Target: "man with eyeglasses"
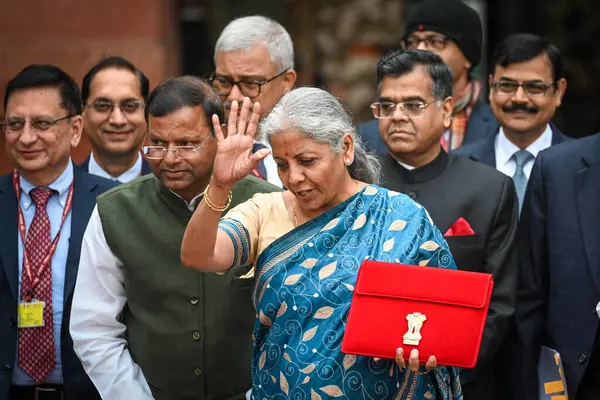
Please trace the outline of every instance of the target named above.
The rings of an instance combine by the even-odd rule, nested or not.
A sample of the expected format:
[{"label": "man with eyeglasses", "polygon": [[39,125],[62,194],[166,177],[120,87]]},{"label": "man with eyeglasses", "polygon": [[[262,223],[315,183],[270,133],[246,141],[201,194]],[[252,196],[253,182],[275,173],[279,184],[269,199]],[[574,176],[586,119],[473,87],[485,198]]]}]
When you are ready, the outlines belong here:
[{"label": "man with eyeglasses", "polygon": [[4,99],[5,119],[0,122],[0,130],[5,140],[7,154],[15,168],[13,173],[0,177],[0,322],[0,363],[3,372],[0,376],[0,400],[36,400],[99,399],[98,393],[89,379],[74,351],[69,331],[70,312],[74,287],[78,270],[82,236],[99,194],[114,186],[113,182],[91,175],[74,167],[70,156],[73,147],[78,145],[82,132],[82,108],[79,88],[72,78],[54,65],[29,65],[7,83]]},{"label": "man with eyeglasses", "polygon": [[[444,150],[449,151],[483,138],[491,125],[497,128],[497,124],[489,107],[482,99],[482,83],[474,77],[473,71],[479,63],[481,58],[482,32],[481,20],[477,12],[460,0],[428,0],[421,3],[409,14],[401,43],[403,49],[418,49],[431,51],[440,56],[453,72],[453,97],[455,101],[453,108],[453,117],[450,125],[441,137],[441,143]],[[385,154],[388,150],[379,137],[377,120],[373,120],[359,126],[359,133],[370,149],[380,154]]]},{"label": "man with eyeglasses", "polygon": [[425,50],[404,50],[390,53],[381,59],[377,66],[379,100],[372,104],[373,113],[378,122],[381,138],[388,148],[388,154],[382,156],[382,186],[406,194],[424,206],[442,232],[459,269],[493,274],[494,286],[477,365],[474,369],[461,371],[464,396],[468,399],[496,399],[495,366],[498,349],[505,337],[514,308],[517,274],[516,254],[513,247],[517,225],[517,202],[514,187],[510,178],[492,168],[468,159],[447,153],[440,144],[440,138],[451,123],[454,101],[452,97],[452,72],[439,56]]},{"label": "man with eyeglasses", "polygon": [[[250,371],[252,348],[251,338],[255,317],[251,299],[254,277],[246,276],[251,266],[234,269],[223,275],[198,273],[181,265],[180,248],[185,228],[210,181],[217,145],[212,128],[211,117],[216,114],[223,121],[223,107],[219,98],[207,82],[195,77],[186,76],[161,82],[149,95],[145,112],[149,131],[143,151],[154,173],[120,186],[100,198],[84,236],[79,275],[74,297],[70,329],[75,349],[90,377],[104,399],[165,399],[242,399],[251,387]],[[272,192],[280,189],[252,175],[238,183],[232,191],[231,206],[241,203],[260,192]]]},{"label": "man with eyeglasses", "polygon": [[140,151],[146,132],[146,123],[144,119],[144,104],[149,91],[149,81],[143,73],[128,61],[121,57],[109,57],[102,60],[88,71],[83,79],[82,88],[84,131],[92,146],[92,154],[79,166],[92,174],[124,183],[151,172],[147,161],[141,156]]},{"label": "man with eyeglasses", "polygon": [[[246,96],[252,101],[260,103],[262,116],[268,114],[278,101],[293,88],[296,80],[296,73],[294,69],[294,52],[292,40],[285,28],[272,19],[261,16],[250,16],[233,20],[224,29],[215,45],[214,60],[216,69],[211,79],[212,84],[224,103],[226,120],[233,100],[241,103]],[[283,187],[278,175],[277,165],[270,154],[260,162],[253,174],[262,178],[278,186]],[[253,152],[270,146],[266,141],[256,141]]]},{"label": "man with eyeglasses", "polygon": [[540,36],[524,33],[509,36],[497,46],[492,56],[489,80],[490,90],[489,97],[491,108],[500,125],[482,140],[459,149],[456,154],[468,156],[475,160],[493,167],[513,178],[519,201],[519,209],[521,209],[528,180],[536,157],[539,152],[553,145],[569,140],[551,121],[560,105],[567,86],[562,60],[558,49]]}]

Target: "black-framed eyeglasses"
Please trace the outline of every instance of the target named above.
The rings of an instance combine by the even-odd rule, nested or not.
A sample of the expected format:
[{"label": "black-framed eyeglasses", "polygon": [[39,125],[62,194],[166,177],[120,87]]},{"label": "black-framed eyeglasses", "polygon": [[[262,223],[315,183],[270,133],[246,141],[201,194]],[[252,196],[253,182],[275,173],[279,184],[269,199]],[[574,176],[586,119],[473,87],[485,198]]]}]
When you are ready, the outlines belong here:
[{"label": "black-framed eyeglasses", "polygon": [[209,136],[197,146],[175,146],[168,148],[161,146],[145,146],[141,149],[143,153],[148,159],[159,160],[163,159],[166,155],[168,151],[173,151],[176,157],[183,159],[189,158],[193,157],[196,153],[210,138],[214,136],[213,131]]},{"label": "black-framed eyeglasses", "polygon": [[557,86],[555,82],[549,83],[534,81],[529,81],[521,83],[514,81],[496,81],[492,83],[492,87],[496,95],[510,96],[514,95],[521,86],[526,95],[533,97],[540,96],[544,96],[549,88]]},{"label": "black-framed eyeglasses", "polygon": [[[99,113],[104,114],[108,114],[113,112],[115,105],[111,100],[98,99],[92,103],[86,106],[90,108]],[[123,114],[132,114],[144,107],[144,103],[138,100],[130,99],[122,102],[117,105]]]},{"label": "black-framed eyeglasses", "polygon": [[0,127],[5,134],[19,133],[23,131],[27,123],[30,123],[31,129],[35,132],[43,132],[48,130],[61,121],[66,120],[75,116],[70,114],[64,117],[56,119],[52,119],[47,117],[40,117],[27,120],[22,118],[8,118],[0,122]]},{"label": "black-framed eyeglasses", "polygon": [[228,96],[230,93],[234,85],[237,85],[242,95],[251,98],[256,97],[260,95],[262,86],[284,75],[290,69],[285,69],[285,70],[269,79],[263,80],[249,80],[245,79],[234,81],[229,78],[220,76],[213,75],[210,80],[211,84],[217,93],[221,96]]},{"label": "black-framed eyeglasses", "polygon": [[402,40],[402,43],[405,49],[416,49],[421,43],[425,43],[426,49],[442,50],[446,47],[450,39],[442,35],[437,34],[435,35],[430,35],[426,37],[422,38],[415,36],[410,36]]},{"label": "black-framed eyeglasses", "polygon": [[385,101],[372,103],[370,107],[372,109],[374,117],[377,119],[388,119],[393,117],[395,110],[399,107],[408,118],[421,118],[424,116],[424,112],[427,107],[438,100],[434,100],[426,104],[420,101],[389,102]]}]

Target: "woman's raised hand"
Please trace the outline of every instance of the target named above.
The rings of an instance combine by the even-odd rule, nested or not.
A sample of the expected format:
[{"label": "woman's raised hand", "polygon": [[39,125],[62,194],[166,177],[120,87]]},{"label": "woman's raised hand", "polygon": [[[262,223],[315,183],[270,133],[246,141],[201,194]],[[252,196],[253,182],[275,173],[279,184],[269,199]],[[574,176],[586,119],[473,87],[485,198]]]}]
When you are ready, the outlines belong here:
[{"label": "woman's raised hand", "polygon": [[217,115],[212,115],[212,120],[215,136],[217,140],[217,152],[213,169],[213,183],[229,186],[244,178],[255,168],[259,161],[263,159],[271,152],[267,149],[263,149],[251,154],[260,118],[260,103],[254,103],[253,107],[250,99],[245,97],[238,116],[239,105],[237,101],[232,102],[227,125],[227,134],[224,135],[221,124]]}]

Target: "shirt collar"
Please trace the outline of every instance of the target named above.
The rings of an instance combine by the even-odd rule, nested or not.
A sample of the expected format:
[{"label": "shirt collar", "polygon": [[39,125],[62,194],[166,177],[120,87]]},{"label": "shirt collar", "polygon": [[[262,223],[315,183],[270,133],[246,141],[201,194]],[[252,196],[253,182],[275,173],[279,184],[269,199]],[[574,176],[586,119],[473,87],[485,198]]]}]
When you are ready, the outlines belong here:
[{"label": "shirt collar", "polygon": [[169,191],[182,200],[190,211],[194,212],[197,205],[201,200],[203,196],[203,192],[194,197],[190,202],[188,202],[175,192],[169,189]]},{"label": "shirt collar", "polygon": [[434,178],[444,172],[448,164],[449,160],[448,154],[440,147],[440,152],[436,158],[428,164],[416,168],[404,165],[390,155],[388,156],[396,162],[397,168],[395,168],[400,174],[405,182],[412,183],[419,183],[428,181]]},{"label": "shirt collar", "polygon": [[[62,208],[65,207],[69,189],[73,181],[73,165],[70,158],[66,168],[60,176],[47,187],[59,193],[59,202]],[[27,209],[31,206],[33,202],[29,194],[31,190],[37,187],[29,182],[20,174],[20,178],[21,194],[20,201],[22,209]]]},{"label": "shirt collar", "polygon": [[[496,147],[497,149],[496,158],[498,165],[504,165],[511,161],[514,154],[521,149],[508,139],[502,127],[500,127],[499,133],[496,138]],[[539,152],[551,146],[552,142],[552,129],[548,123],[543,133],[525,149],[536,158]]]},{"label": "shirt collar", "polygon": [[136,161],[132,167],[116,178],[112,176],[101,167],[95,159],[94,155],[95,154],[91,153],[90,158],[88,169],[88,173],[108,179],[112,180],[116,180],[122,183],[126,183],[135,179],[141,175],[142,167],[142,158],[140,153],[138,151],[138,157]]},{"label": "shirt collar", "polygon": [[416,167],[403,163],[397,160],[396,160],[400,166],[401,165],[404,168],[408,170],[414,170]]}]

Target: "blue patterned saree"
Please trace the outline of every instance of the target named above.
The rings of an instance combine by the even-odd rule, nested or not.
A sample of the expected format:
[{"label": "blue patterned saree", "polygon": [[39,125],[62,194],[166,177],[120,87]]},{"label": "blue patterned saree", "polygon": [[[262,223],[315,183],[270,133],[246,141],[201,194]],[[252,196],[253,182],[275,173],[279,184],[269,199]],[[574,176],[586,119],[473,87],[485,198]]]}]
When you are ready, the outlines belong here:
[{"label": "blue patterned saree", "polygon": [[[406,369],[400,371],[394,360],[380,360],[341,353],[342,339],[359,267],[364,259],[446,268],[456,268],[443,236],[433,224],[425,209],[406,196],[371,185],[338,206],[289,232],[269,245],[258,258],[255,274],[256,280],[253,297],[258,316],[253,333],[254,349],[252,368],[253,400],[274,399],[314,400],[335,398],[380,400],[389,399],[428,399],[459,400],[462,396],[457,369],[441,366],[426,374],[415,374]],[[228,234],[240,247],[248,242],[242,226],[229,223]],[[248,254],[248,249],[240,249],[241,253]]]}]

